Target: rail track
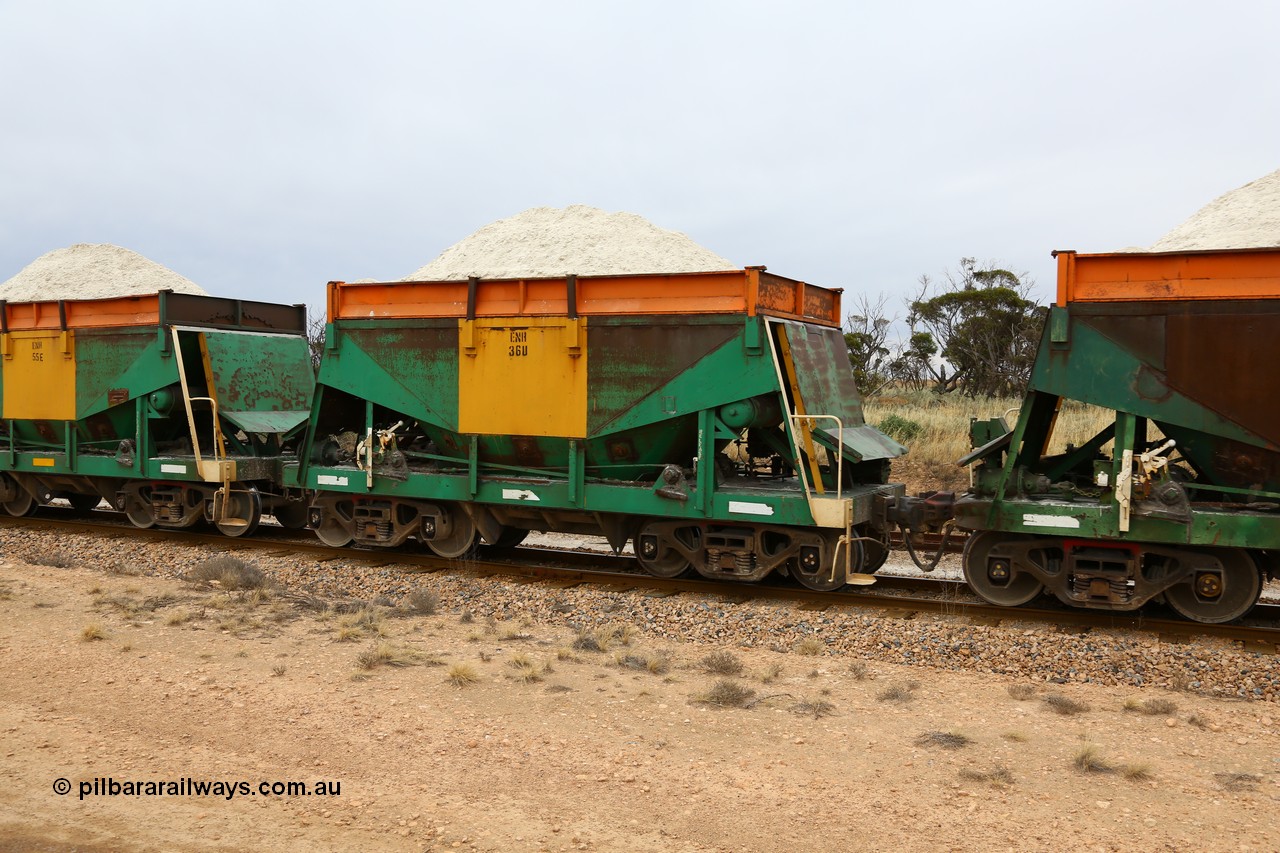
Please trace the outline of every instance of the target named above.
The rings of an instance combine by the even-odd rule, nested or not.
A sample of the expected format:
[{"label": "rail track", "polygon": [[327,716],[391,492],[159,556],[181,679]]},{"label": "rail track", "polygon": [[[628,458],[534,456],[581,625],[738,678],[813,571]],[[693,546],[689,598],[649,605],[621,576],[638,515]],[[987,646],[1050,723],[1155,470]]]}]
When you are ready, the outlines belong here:
[{"label": "rail track", "polygon": [[910,619],[925,612],[964,618],[974,624],[1040,623],[1065,631],[1124,630],[1156,634],[1162,642],[1181,643],[1195,637],[1212,637],[1239,643],[1245,651],[1280,654],[1280,604],[1261,603],[1240,624],[1195,624],[1151,608],[1134,613],[1109,613],[1071,609],[1048,601],[1043,605],[1012,608],[989,605],[970,593],[962,580],[880,574],[874,587],[852,587],[832,592],[818,592],[779,581],[737,585],[698,578],[663,579],[646,574],[631,556],[524,546],[506,551],[482,547],[477,557],[461,562],[407,549],[332,548],[317,541],[309,532],[262,528],[255,537],[231,539],[213,531],[135,528],[119,513],[104,511],[81,513],[56,507],[42,507],[36,514],[19,518],[0,516],[0,527],[50,530],[85,535],[141,537],[168,543],[212,546],[224,551],[264,552],[277,555],[312,555],[318,560],[346,559],[376,566],[398,565],[419,573],[451,570],[535,581],[555,582],[563,586],[589,584],[659,594],[705,594],[733,601],[764,599],[793,601],[812,611],[836,607],[876,608],[891,618]]}]

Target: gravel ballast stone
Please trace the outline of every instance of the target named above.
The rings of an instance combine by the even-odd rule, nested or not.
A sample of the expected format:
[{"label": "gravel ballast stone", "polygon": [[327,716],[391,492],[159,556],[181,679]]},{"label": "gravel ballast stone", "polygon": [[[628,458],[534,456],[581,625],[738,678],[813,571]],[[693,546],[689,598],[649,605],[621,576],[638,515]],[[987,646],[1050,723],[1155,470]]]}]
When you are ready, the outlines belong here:
[{"label": "gravel ballast stone", "polygon": [[[647,641],[714,643],[721,646],[771,650],[786,654],[803,638],[819,637],[826,649],[811,661],[820,666],[829,658],[849,659],[993,674],[1016,680],[1066,685],[1083,683],[1178,689],[1209,696],[1275,701],[1280,697],[1280,655],[1244,651],[1231,642],[1208,638],[1171,645],[1150,634],[1104,630],[1078,634],[1011,620],[996,626],[972,624],[962,615],[918,615],[910,621],[859,608],[836,606],[816,612],[794,603],[768,599],[728,600],[722,595],[691,594],[654,598],[639,590],[622,591],[588,584],[567,588],[470,573],[463,568],[426,574],[406,565],[373,566],[341,555],[325,561],[259,552],[252,561],[276,585],[303,599],[370,601],[381,596],[397,602],[417,589],[436,594],[440,614],[473,613],[477,622],[523,620],[585,632],[627,624]],[[218,548],[86,535],[70,538],[53,532],[0,528],[0,553],[25,562],[58,548],[78,565],[113,572],[182,577],[190,568],[225,552]]]}]

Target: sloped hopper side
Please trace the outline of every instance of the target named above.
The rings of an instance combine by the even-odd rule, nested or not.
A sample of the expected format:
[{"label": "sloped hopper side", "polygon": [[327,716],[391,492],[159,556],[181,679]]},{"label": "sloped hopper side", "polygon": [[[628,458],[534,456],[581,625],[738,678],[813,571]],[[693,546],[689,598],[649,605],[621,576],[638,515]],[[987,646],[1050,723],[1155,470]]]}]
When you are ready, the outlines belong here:
[{"label": "sloped hopper side", "polygon": [[1275,300],[1191,301],[1117,303],[1077,303],[1070,306],[1068,334],[1055,343],[1047,329],[1031,384],[1033,389],[1151,418],[1165,435],[1178,441],[1179,452],[1214,484],[1238,488],[1280,489],[1280,399],[1267,387],[1271,368],[1280,358],[1280,309]]}]

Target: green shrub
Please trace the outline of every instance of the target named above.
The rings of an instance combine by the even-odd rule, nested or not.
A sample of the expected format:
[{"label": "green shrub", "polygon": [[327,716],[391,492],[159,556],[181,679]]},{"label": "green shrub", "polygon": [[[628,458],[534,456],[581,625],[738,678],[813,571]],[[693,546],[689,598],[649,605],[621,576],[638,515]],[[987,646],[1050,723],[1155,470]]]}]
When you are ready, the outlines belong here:
[{"label": "green shrub", "polygon": [[919,422],[894,414],[889,414],[876,426],[879,431],[901,443],[909,443],[916,439],[923,431],[923,427]]}]

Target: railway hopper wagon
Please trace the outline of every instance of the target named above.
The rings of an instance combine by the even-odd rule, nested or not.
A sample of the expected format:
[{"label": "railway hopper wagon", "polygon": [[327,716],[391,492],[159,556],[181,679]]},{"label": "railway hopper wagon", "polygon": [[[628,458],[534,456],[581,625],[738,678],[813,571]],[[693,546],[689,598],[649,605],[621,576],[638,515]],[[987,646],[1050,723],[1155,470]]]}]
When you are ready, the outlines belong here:
[{"label": "railway hopper wagon", "polygon": [[[1280,550],[1280,391],[1274,366],[1280,362],[1280,249],[1157,254],[1058,254],[1058,298],[1047,319],[1025,401],[1012,430],[1000,419],[973,424],[979,447],[961,462],[973,464],[973,488],[953,506],[958,524],[973,531],[964,551],[964,573],[971,588],[989,602],[1021,605],[1048,591],[1068,605],[1125,612],[1157,599],[1188,619],[1214,624],[1242,617],[1258,600],[1264,579],[1276,577]],[[1062,402],[1079,401],[1106,409],[1106,427],[1084,443],[1048,453]]]},{"label": "railway hopper wagon", "polygon": [[890,460],[906,449],[865,423],[840,327],[839,292],[769,274],[764,268],[689,274],[329,285],[327,335],[306,447],[291,483],[315,491],[308,522],[325,543],[394,546],[414,537],[445,558],[463,555],[477,542],[513,547],[532,530],[603,535],[617,551],[632,540],[640,565],[656,576],[676,576],[692,570],[710,577],[752,582],[779,571],[816,590],[865,581],[886,556],[885,529],[875,523],[874,505],[903,491],[888,482]]},{"label": "railway hopper wagon", "polygon": [[305,333],[305,308],[161,291],[155,294],[103,299],[0,303],[0,389],[3,417],[0,426],[0,507],[17,517],[54,498],[66,498],[75,508],[90,509],[106,499],[139,527],[186,527],[206,519],[232,537],[252,532],[264,511],[288,526],[303,527],[307,503],[301,491],[288,492],[279,487],[288,450],[305,428],[315,384]]}]

